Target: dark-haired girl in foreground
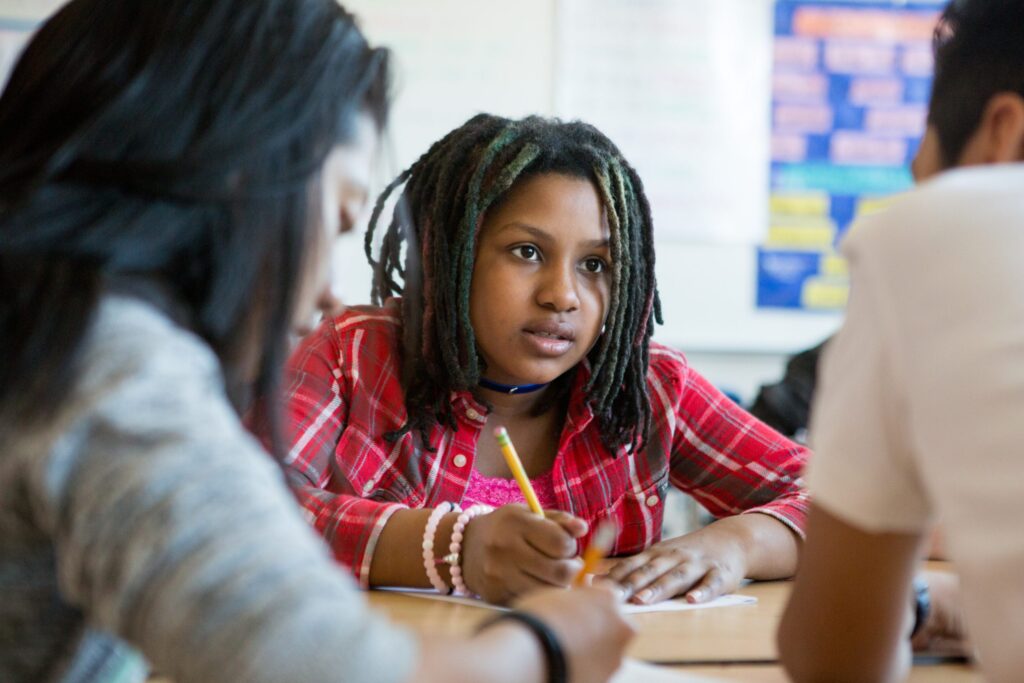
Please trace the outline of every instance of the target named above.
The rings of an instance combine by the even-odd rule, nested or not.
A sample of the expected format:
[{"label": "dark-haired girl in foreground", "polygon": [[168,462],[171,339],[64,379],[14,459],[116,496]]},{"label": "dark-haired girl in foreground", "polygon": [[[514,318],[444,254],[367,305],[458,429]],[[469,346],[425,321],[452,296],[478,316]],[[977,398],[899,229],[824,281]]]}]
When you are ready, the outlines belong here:
[{"label": "dark-haired girl in foreground", "polygon": [[278,367],[290,328],[307,319],[322,284],[328,241],[338,226],[346,156],[358,121],[385,119],[386,54],[369,48],[349,15],[331,0],[74,0],[41,28],[20,60],[0,101],[0,527],[0,679],[6,683],[50,681],[132,681],[146,676],[140,654],[175,681],[541,681],[565,662],[573,681],[605,680],[617,666],[630,631],[618,615],[612,592],[593,589],[539,595],[521,604],[534,620],[501,622],[471,639],[414,638],[367,611],[365,602],[302,519],[277,465],[243,428],[237,412],[251,402],[273,417]]},{"label": "dark-haired girl in foreground", "polygon": [[[566,586],[580,568],[579,553],[600,520],[611,520],[618,527],[612,554],[624,556],[608,575],[638,602],[654,602],[684,593],[690,601],[704,601],[735,589],[743,578],[779,578],[793,574],[807,502],[799,478],[808,453],[748,415],[689,367],[682,354],[650,341],[659,306],[655,283],[652,218],[640,179],[613,144],[592,126],[533,117],[518,121],[480,114],[436,143],[380,198],[367,239],[368,254],[375,226],[384,233],[375,276],[375,297],[384,306],[355,308],[323,325],[292,355],[287,402],[293,436],[286,462],[310,518],[364,585],[426,586],[470,592],[500,603],[538,586]],[[721,520],[693,534],[660,542],[664,498],[669,485],[691,493]],[[523,500],[491,433],[506,426],[548,515],[540,519],[515,503]],[[401,207],[386,228],[379,221],[387,195],[405,184]]]}]

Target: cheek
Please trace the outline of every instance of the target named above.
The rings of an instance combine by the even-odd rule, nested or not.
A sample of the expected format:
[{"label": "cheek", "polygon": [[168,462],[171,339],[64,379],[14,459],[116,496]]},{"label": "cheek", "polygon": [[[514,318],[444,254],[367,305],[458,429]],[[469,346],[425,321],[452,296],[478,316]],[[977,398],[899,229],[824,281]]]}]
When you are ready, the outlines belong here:
[{"label": "cheek", "polygon": [[611,288],[608,279],[597,281],[590,281],[580,288],[583,312],[585,316],[585,326],[590,336],[587,348],[592,348],[601,334],[601,330],[606,321],[611,295]]},{"label": "cheek", "polygon": [[610,276],[596,282],[589,288],[591,304],[596,316],[602,325],[607,315],[611,296]]}]

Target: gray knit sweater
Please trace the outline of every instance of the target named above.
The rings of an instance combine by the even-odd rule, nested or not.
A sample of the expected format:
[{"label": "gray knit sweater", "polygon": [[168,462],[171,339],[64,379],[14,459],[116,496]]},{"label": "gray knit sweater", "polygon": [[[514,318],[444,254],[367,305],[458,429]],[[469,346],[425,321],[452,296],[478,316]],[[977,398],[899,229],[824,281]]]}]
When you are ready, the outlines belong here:
[{"label": "gray knit sweater", "polygon": [[50,681],[130,681],[146,675],[140,653],[154,668],[179,683],[247,681],[401,681],[409,676],[416,652],[411,636],[370,613],[351,579],[336,568],[325,547],[305,523],[275,463],[245,431],[226,399],[218,361],[202,340],[177,326],[154,308],[137,300],[110,296],[102,302],[86,344],[81,373],[57,418],[32,431],[0,420],[0,681],[11,683]]}]

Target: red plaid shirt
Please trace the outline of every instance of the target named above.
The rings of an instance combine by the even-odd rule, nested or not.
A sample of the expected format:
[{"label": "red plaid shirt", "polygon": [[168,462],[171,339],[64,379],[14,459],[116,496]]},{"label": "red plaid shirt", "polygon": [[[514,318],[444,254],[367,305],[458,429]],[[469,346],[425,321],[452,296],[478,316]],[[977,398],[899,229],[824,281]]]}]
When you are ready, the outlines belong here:
[{"label": "red plaid shirt", "polygon": [[[287,390],[287,413],[294,439],[286,459],[289,475],[308,516],[342,561],[366,587],[375,544],[390,515],[398,509],[433,507],[444,501],[462,501],[487,411],[468,391],[452,394],[459,429],[434,427],[430,436],[436,452],[418,450],[412,434],[390,443],[383,436],[407,421],[399,368],[400,322],[397,300],[381,308],[353,307],[302,341],[289,362],[291,382]],[[646,448],[639,455],[622,450],[615,456],[601,444],[598,426],[581,390],[587,372],[579,372],[553,467],[554,490],[560,508],[591,522],[612,517],[620,529],[612,554],[633,554],[660,540],[665,494],[670,484],[690,494],[717,517],[747,512],[768,513],[802,535],[808,501],[800,476],[809,454],[739,408],[690,367],[681,353],[652,343],[648,383],[654,425]]]}]

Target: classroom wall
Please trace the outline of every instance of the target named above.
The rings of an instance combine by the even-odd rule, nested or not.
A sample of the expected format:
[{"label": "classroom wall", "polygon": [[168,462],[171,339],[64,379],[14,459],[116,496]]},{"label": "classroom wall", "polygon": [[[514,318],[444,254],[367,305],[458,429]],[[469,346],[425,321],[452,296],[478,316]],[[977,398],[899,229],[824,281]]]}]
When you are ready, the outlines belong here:
[{"label": "classroom wall", "polygon": [[[758,385],[779,375],[787,354],[815,344],[837,328],[840,314],[757,309],[755,244],[765,236],[768,222],[767,190],[772,12],[773,0],[527,0],[515,3],[482,3],[471,0],[351,0],[346,3],[358,16],[371,39],[394,49],[398,77],[390,147],[384,158],[389,177],[412,162],[430,143],[480,110],[517,117],[531,112],[592,120],[612,138],[639,170],[651,195],[657,231],[657,270],[666,321],[655,339],[686,351],[694,365],[715,382],[750,400]],[[367,297],[369,271],[361,256],[361,236],[340,240],[336,260],[338,293],[351,302]]]},{"label": "classroom wall", "polygon": [[[666,323],[656,331],[656,340],[685,350],[694,365],[715,382],[749,400],[759,384],[780,375],[785,355],[818,342],[838,327],[838,314],[762,310],[755,307],[755,243],[764,236],[767,224],[767,153],[772,0],[518,0],[515,4],[465,0],[348,0],[345,4],[358,15],[372,41],[392,47],[396,64],[396,98],[390,135],[379,163],[377,187],[413,161],[430,143],[477,112],[486,111],[514,117],[533,113],[590,119],[608,133],[640,171],[653,199],[657,234],[657,269]],[[335,249],[335,287],[347,302],[358,303],[368,300],[369,269],[362,254],[362,235],[342,236]],[[59,0],[0,0],[0,17],[17,22],[43,18],[63,3]]]}]

